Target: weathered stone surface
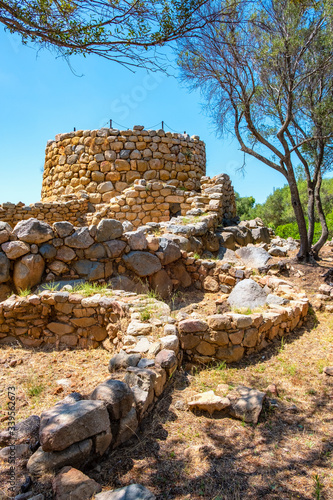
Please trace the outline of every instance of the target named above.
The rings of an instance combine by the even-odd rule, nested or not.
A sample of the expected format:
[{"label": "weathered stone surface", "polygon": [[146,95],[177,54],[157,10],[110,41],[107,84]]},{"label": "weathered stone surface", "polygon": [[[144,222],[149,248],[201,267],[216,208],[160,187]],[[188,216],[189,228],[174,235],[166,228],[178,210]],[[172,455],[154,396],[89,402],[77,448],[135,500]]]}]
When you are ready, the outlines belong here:
[{"label": "weathered stone surface", "polygon": [[129,366],[136,367],[139,362],[141,358],[141,354],[128,354],[124,352],[121,352],[117,354],[109,361],[108,369],[110,373],[113,373],[119,370],[126,370]]},{"label": "weathered stone surface", "polygon": [[178,325],[179,330],[182,334],[187,333],[205,332],[208,328],[208,324],[204,321],[199,319],[186,319],[181,321],[180,321]]},{"label": "weathered stone surface", "polygon": [[197,346],[200,342],[200,337],[197,337],[199,336],[188,334],[190,335],[182,335],[180,338],[181,347],[185,350],[190,349],[190,350]]},{"label": "weathered stone surface", "polygon": [[196,348],[197,352],[205,356],[212,356],[215,354],[216,348],[210,343],[202,340]]},{"label": "weathered stone surface", "polygon": [[154,255],[148,252],[136,251],[132,251],[123,257],[123,259],[127,267],[141,277],[149,276],[155,273],[161,269],[161,264],[159,259]]},{"label": "weathered stone surface", "polygon": [[166,299],[170,298],[173,288],[173,283],[166,271],[162,269],[151,276],[150,281],[151,286],[162,299]]},{"label": "weathered stone surface", "polygon": [[53,229],[46,223],[34,218],[29,218],[31,219],[20,221],[14,228],[13,232],[19,240],[32,244],[39,244],[48,241],[54,237]]},{"label": "weathered stone surface", "polygon": [[141,335],[149,335],[152,331],[152,326],[150,323],[146,323],[136,320],[132,320],[129,324],[127,330],[127,335],[132,335],[136,336]]},{"label": "weathered stone surface", "polygon": [[57,250],[56,249],[53,245],[46,243],[39,247],[39,252],[43,257],[45,260],[49,260],[53,259],[56,255]]},{"label": "weathered stone surface", "polygon": [[135,433],[138,427],[138,422],[136,410],[133,406],[130,411],[120,420],[118,433],[116,441],[114,446],[118,446],[126,441],[132,437]]},{"label": "weathered stone surface", "polygon": [[323,371],[326,375],[333,376],[333,367],[325,367]]},{"label": "weathered stone surface", "polygon": [[138,417],[140,419],[143,417],[149,407],[153,402],[154,398],[154,390],[152,386],[149,390],[145,390],[140,387],[136,385],[132,386],[132,390],[134,397],[135,404]]},{"label": "weathered stone surface", "polygon": [[74,231],[74,227],[70,222],[62,221],[60,222],[56,222],[52,225],[59,238],[64,238],[71,235]]},{"label": "weathered stone surface", "polygon": [[84,251],[85,257],[88,259],[102,259],[106,257],[107,253],[107,251],[105,247],[100,243],[96,243]]},{"label": "weathered stone surface", "polygon": [[115,277],[110,280],[110,284],[114,290],[122,290],[130,292],[134,292],[139,294],[148,292],[149,288],[146,284],[142,283],[140,280],[136,281],[133,280],[124,275],[120,275]]},{"label": "weathered stone surface", "polygon": [[52,486],[55,497],[56,500],[88,500],[95,494],[101,492],[102,488],[97,482],[73,467],[67,466],[62,469],[52,482]]},{"label": "weathered stone surface", "polygon": [[106,246],[106,250],[109,258],[113,259],[119,257],[124,250],[126,246],[126,242],[125,242],[121,240],[112,240],[110,241],[105,241],[104,244]]},{"label": "weathered stone surface", "polygon": [[226,232],[222,232],[219,234],[219,238],[221,246],[222,247],[227,248],[225,249],[235,250],[236,246],[235,242],[235,238],[233,234],[229,232],[225,231]]},{"label": "weathered stone surface", "polygon": [[235,327],[240,329],[242,328],[246,328],[252,325],[253,321],[251,315],[240,314],[236,313],[229,313],[228,315],[231,319]]},{"label": "weathered stone surface", "polygon": [[52,332],[58,335],[62,335],[69,334],[74,332],[74,327],[70,325],[65,323],[56,322],[52,322],[48,324],[47,323],[47,328]]},{"label": "weathered stone surface", "polygon": [[173,350],[177,355],[179,348],[179,340],[177,335],[171,335],[173,334],[162,337],[160,337],[159,340],[161,342],[162,348],[163,349]]},{"label": "weathered stone surface", "polygon": [[267,262],[271,256],[267,251],[262,248],[252,247],[244,247],[236,250],[236,254],[243,262],[247,267],[256,268],[256,269],[265,266]]},{"label": "weathered stone surface", "polygon": [[95,498],[95,500],[155,500],[156,498],[148,489],[143,486],[139,484],[131,484],[131,485],[115,490],[108,492],[99,493]]},{"label": "weathered stone surface", "polygon": [[94,240],[90,235],[88,227],[81,227],[83,228],[78,228],[73,234],[67,237],[66,237],[64,241],[66,245],[72,248],[85,249],[89,247],[93,244],[94,244]]},{"label": "weathered stone surface", "polygon": [[22,241],[17,240],[19,241],[12,241],[5,243],[3,243],[1,247],[4,252],[9,259],[16,259],[30,252],[30,245]]},{"label": "weathered stone surface", "polygon": [[133,393],[127,384],[118,380],[109,379],[97,386],[91,394],[91,400],[100,400],[106,403],[110,418],[113,420],[118,420],[126,416],[130,410],[134,401]]},{"label": "weathered stone surface", "polygon": [[251,279],[245,279],[236,284],[236,285],[229,296],[227,300],[230,306],[236,308],[248,308],[253,309],[257,307],[263,306],[266,302],[267,296],[265,292],[258,283]]},{"label": "weathered stone surface", "polygon": [[131,250],[146,250],[148,246],[148,244],[144,231],[140,230],[135,230],[137,231],[132,231],[125,233],[124,234],[124,238],[126,238],[127,242],[130,247]]},{"label": "weathered stone surface", "polygon": [[110,427],[110,423],[105,404],[101,401],[84,400],[70,404],[66,404],[59,403],[52,408],[42,413],[40,427],[40,441],[43,451],[61,451],[67,448],[74,443],[81,441],[87,438],[104,431],[108,431]]},{"label": "weathered stone surface", "polygon": [[5,253],[1,252],[0,253],[0,283],[3,283],[9,280],[10,278],[10,262]]},{"label": "weathered stone surface", "polygon": [[224,330],[230,328],[231,322],[231,321],[230,317],[220,314],[214,314],[216,315],[211,315],[207,317],[207,322],[210,328],[214,330]]},{"label": "weathered stone surface", "polygon": [[218,281],[211,276],[208,276],[204,279],[203,284],[204,291],[215,292],[219,291],[220,287]]},{"label": "weathered stone surface", "polygon": [[105,275],[104,272],[104,267],[103,263],[86,260],[80,260],[75,262],[73,266],[78,275],[83,277],[88,280],[94,280],[103,279]]},{"label": "weathered stone surface", "polygon": [[15,262],[14,269],[13,278],[14,284],[17,290],[25,290],[30,289],[34,286],[40,283],[44,270],[45,266],[45,262],[41,255],[37,254],[30,254],[23,256],[20,260]]},{"label": "weathered stone surface", "polygon": [[82,467],[89,457],[92,447],[92,439],[86,439],[86,440],[76,443],[61,451],[48,452],[44,452],[41,446],[32,456],[31,456],[27,464],[27,468],[30,474],[34,476],[38,476],[48,472],[56,471],[67,465]]},{"label": "weathered stone surface", "polygon": [[76,254],[72,248],[65,246],[61,246],[57,251],[56,258],[61,261],[68,262],[72,261],[76,256]]},{"label": "weathered stone surface", "polygon": [[289,300],[274,294],[268,294],[266,300],[267,304],[281,305],[285,305],[289,303]]},{"label": "weathered stone surface", "polygon": [[158,364],[167,371],[167,372],[170,376],[173,373],[177,366],[177,358],[174,351],[172,350],[166,349],[162,349],[157,355],[155,358],[155,363]]},{"label": "weathered stone surface", "polygon": [[287,248],[282,247],[278,246],[274,246],[268,250],[269,255],[272,256],[279,257],[283,257],[287,256],[287,252],[288,252]]},{"label": "weathered stone surface", "polygon": [[188,400],[188,405],[190,409],[196,409],[206,411],[211,415],[216,411],[220,411],[230,407],[230,400],[226,397],[222,397],[215,395],[214,391],[211,390],[191,397],[189,401]]},{"label": "weathered stone surface", "polygon": [[230,412],[231,415],[243,421],[252,423],[257,424],[260,413],[262,409],[262,405],[266,394],[265,393],[252,388],[248,388],[244,386],[238,386],[233,394],[228,395],[231,403]]},{"label": "weathered stone surface", "polygon": [[177,260],[181,257],[181,252],[179,246],[175,243],[166,238],[162,237],[160,238],[159,239],[159,250],[162,254],[160,258],[163,265],[167,265]]},{"label": "weathered stone surface", "polygon": [[267,227],[257,227],[250,230],[254,241],[254,243],[270,243],[270,238],[269,231]]},{"label": "weathered stone surface", "polygon": [[226,361],[227,363],[236,362],[240,360],[243,356],[245,351],[243,347],[238,345],[234,345],[236,346],[229,347],[223,348],[225,347],[221,347],[217,350],[216,357],[218,359]]},{"label": "weathered stone surface", "polygon": [[[20,444],[27,441],[34,442],[38,442],[38,435],[39,431],[40,419],[38,415],[33,415],[15,425],[15,444]],[[7,429],[0,432],[0,446],[5,446],[9,445],[12,440],[10,432]]]},{"label": "weathered stone surface", "polygon": [[152,370],[147,368],[129,367],[125,377],[125,381],[130,387],[137,386],[141,389],[149,392],[154,386],[156,378],[156,373]]},{"label": "weathered stone surface", "polygon": [[185,265],[180,262],[175,262],[169,266],[170,271],[173,278],[179,281],[180,285],[185,288],[189,287],[192,283],[192,280],[190,275],[186,270]]},{"label": "weathered stone surface", "polygon": [[8,241],[10,238],[11,233],[12,235],[12,230],[11,226],[7,223],[2,221],[0,221],[0,244],[1,244]]},{"label": "weathered stone surface", "polygon": [[228,248],[222,247],[220,247],[217,256],[218,259],[226,263],[237,264],[239,265],[241,263],[236,254],[235,251],[232,250]]},{"label": "weathered stone surface", "polygon": [[123,231],[123,227],[121,222],[117,220],[113,219],[104,219],[97,225],[97,232],[95,238],[97,242],[104,242],[118,238],[122,237]]}]

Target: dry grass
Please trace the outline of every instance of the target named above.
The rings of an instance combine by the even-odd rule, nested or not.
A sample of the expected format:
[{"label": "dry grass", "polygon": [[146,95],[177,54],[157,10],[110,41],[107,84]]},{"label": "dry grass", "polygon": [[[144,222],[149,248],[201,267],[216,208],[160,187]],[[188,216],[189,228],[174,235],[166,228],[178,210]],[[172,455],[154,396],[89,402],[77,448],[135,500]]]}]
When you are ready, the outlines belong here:
[{"label": "dry grass", "polygon": [[[177,374],[149,417],[143,422],[137,435],[127,445],[115,450],[95,467],[85,471],[107,490],[137,481],[152,490],[158,500],[241,500],[246,499],[285,500],[329,500],[333,498],[333,378],[323,374],[323,367],[333,364],[333,317],[329,313],[311,313],[302,328],[282,340],[278,339],[265,350],[244,360],[236,366],[217,365],[189,372],[184,370]],[[110,354],[102,350],[82,351],[43,352],[9,348],[2,352],[3,357],[23,360],[22,364],[11,368],[0,364],[1,388],[15,380],[20,392],[18,420],[27,414],[40,413],[43,407],[49,407],[69,392],[76,390],[86,393],[107,376],[107,364]],[[194,393],[216,388],[220,383],[233,387],[239,383],[264,390],[271,384],[277,384],[278,395],[269,395],[257,426],[230,419],[221,414],[194,413],[184,409],[187,398]],[[194,292],[187,296],[179,296],[173,305],[175,309],[199,310],[208,314],[214,312],[213,295]],[[305,275],[296,279],[297,285],[306,288],[309,295],[315,294],[318,284],[323,282],[321,275],[329,264],[327,259],[320,267],[298,266]],[[33,484],[34,493],[43,492],[46,499],[51,499],[50,478],[46,476]],[[61,393],[55,394],[59,377],[70,380],[70,386]],[[32,395],[30,390],[40,385],[44,386],[39,395]],[[24,483],[24,469],[19,469],[18,483]]]}]

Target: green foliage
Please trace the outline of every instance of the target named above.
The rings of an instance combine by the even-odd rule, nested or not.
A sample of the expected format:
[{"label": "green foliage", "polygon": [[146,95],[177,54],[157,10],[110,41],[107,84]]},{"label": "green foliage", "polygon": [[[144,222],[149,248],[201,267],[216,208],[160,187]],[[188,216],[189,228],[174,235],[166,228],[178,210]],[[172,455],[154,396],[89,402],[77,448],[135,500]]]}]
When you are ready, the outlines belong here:
[{"label": "green foliage", "polygon": [[235,193],[236,204],[237,214],[241,220],[249,220],[252,218],[251,215],[255,202],[255,198],[251,196],[249,197],[240,197],[240,196],[236,191]]},{"label": "green foliage", "polygon": [[20,289],[19,292],[19,297],[25,297],[29,295],[30,293],[31,295],[31,290],[29,289]]},{"label": "green foliage", "polygon": [[54,49],[62,56],[67,57],[74,54],[95,54],[128,66],[160,67],[160,63],[154,61],[153,54],[146,53],[150,47],[160,46],[198,28],[200,24],[200,18],[195,14],[203,2],[198,0],[143,0],[132,2],[121,0],[92,0],[88,2],[81,0],[61,0],[57,1],[41,0],[34,0],[30,2],[23,2],[19,0],[11,0],[7,2],[0,2],[0,22],[12,33],[19,33],[24,44],[33,43],[38,46]]}]

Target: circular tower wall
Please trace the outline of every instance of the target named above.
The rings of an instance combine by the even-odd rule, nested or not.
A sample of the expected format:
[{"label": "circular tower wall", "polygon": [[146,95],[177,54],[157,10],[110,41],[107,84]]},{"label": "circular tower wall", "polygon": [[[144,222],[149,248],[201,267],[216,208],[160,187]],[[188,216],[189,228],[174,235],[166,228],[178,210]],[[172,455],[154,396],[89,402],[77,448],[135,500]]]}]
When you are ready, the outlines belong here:
[{"label": "circular tower wall", "polygon": [[53,200],[65,195],[70,195],[80,191],[85,191],[89,196],[90,202],[94,204],[109,203],[112,198],[120,194],[136,180],[141,178],[150,181],[162,181],[173,186],[187,190],[200,190],[200,178],[206,174],[206,163],[205,144],[196,136],[166,132],[162,130],[146,130],[141,126],[136,126],[131,130],[121,130],[103,128],[99,130],[83,130],[59,135],[47,143],[42,189],[42,201]]}]

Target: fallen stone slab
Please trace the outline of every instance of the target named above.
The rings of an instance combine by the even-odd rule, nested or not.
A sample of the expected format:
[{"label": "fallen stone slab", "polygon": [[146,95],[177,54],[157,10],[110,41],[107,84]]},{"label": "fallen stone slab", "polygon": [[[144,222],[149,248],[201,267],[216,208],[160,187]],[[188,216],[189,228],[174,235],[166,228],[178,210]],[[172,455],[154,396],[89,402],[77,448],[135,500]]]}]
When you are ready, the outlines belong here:
[{"label": "fallen stone slab", "polygon": [[187,404],[190,409],[196,409],[206,411],[211,415],[216,411],[220,411],[226,409],[231,405],[230,400],[226,397],[222,397],[215,395],[214,391],[211,390],[191,397]]},{"label": "fallen stone slab", "polygon": [[243,386],[238,386],[234,392],[227,395],[231,402],[230,411],[230,415],[245,422],[257,424],[260,413],[262,409],[263,402],[266,395],[265,393],[252,388],[250,388]]},{"label": "fallen stone slab", "polygon": [[150,492],[147,488],[139,484],[131,484],[131,485],[115,490],[107,492],[100,493],[95,496],[95,500],[155,500],[156,498],[154,494]]},{"label": "fallen stone slab", "polygon": [[83,400],[72,403],[59,403],[50,409],[41,414],[40,431],[39,437],[43,451],[60,451],[65,449],[74,443],[81,441],[87,438],[104,431],[109,431],[110,427],[110,422],[105,403],[103,401]]},{"label": "fallen stone slab", "polygon": [[68,466],[63,468],[57,476],[53,479],[52,484],[53,491],[55,496],[55,500],[88,500],[95,494],[101,492],[102,488],[97,482],[73,467]]}]

